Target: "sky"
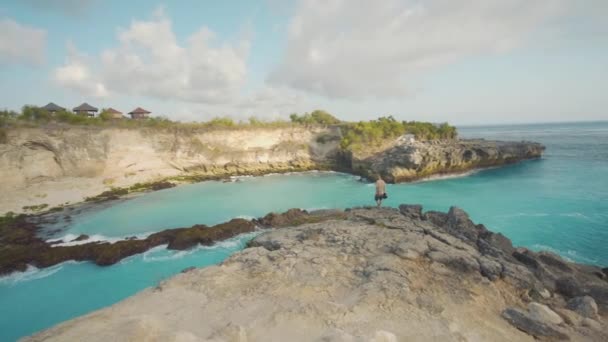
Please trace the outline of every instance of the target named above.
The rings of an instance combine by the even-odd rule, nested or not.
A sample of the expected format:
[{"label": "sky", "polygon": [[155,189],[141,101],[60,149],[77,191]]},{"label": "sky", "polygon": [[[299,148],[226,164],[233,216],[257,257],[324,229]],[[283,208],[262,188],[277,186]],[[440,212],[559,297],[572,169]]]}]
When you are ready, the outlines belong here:
[{"label": "sky", "polygon": [[365,120],[389,114],[400,120],[448,122],[458,125],[608,120],[608,0],[295,0],[223,1],[189,0],[157,2],[153,0],[0,0],[0,108],[17,110],[25,104],[44,106],[51,101],[69,109],[85,102],[100,108],[110,107],[126,112],[140,106],[157,115],[184,121],[201,121],[223,115],[242,120],[254,116],[264,119],[287,118],[289,114],[323,109],[346,121]]}]

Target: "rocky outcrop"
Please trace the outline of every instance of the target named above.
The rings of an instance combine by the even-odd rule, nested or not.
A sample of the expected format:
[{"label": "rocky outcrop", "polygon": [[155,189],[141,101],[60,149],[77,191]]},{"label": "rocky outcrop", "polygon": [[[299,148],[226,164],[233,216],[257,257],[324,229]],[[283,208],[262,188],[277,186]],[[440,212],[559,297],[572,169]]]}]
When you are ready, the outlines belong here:
[{"label": "rocky outcrop", "polygon": [[456,140],[452,141],[418,142],[403,141],[380,151],[359,155],[355,154],[351,156],[352,162],[352,168],[355,172],[365,176],[380,174],[386,181],[395,183],[417,180],[434,175],[456,173],[468,171],[473,169],[505,165],[528,159],[532,159],[541,157],[545,147],[539,143],[525,142],[510,142],[479,140]]},{"label": "rocky outcrop", "polygon": [[[270,215],[257,221],[271,223],[278,229],[270,229],[254,238],[247,249],[232,256],[220,265],[199,269],[191,269],[116,305],[67,322],[31,337],[29,341],[100,340],[277,341],[530,341],[537,340],[607,341],[608,337],[607,314],[608,305],[601,299],[608,283],[600,268],[572,263],[550,253],[536,253],[513,247],[508,239],[472,222],[464,211],[454,207],[448,212],[423,212],[420,206],[402,205],[399,209],[379,208],[359,208],[343,211],[327,211],[316,214],[293,210],[282,216]],[[578,299],[572,295],[585,292],[598,305],[598,314],[592,318],[582,316],[573,310],[590,315],[594,313],[591,299]],[[292,227],[287,223],[292,219],[299,223],[316,215],[327,219]],[[569,277],[568,287],[557,286],[566,273]],[[338,220],[330,216],[339,212]]]},{"label": "rocky outcrop", "polygon": [[[69,260],[84,261],[90,261],[101,266],[112,265],[123,259],[132,255],[142,253],[156,246],[167,245],[167,249],[178,250],[184,250],[200,245],[211,245],[216,242],[228,239],[240,234],[252,232],[260,228],[272,228],[284,226],[286,222],[295,225],[332,219],[338,219],[343,217],[343,213],[334,211],[321,211],[310,213],[303,210],[293,209],[281,214],[272,213],[260,219],[251,221],[242,219],[235,219],[210,227],[203,225],[197,225],[187,228],[168,229],[150,235],[144,239],[128,238],[124,240],[112,243],[106,242],[94,242],[63,246],[58,242],[48,243],[37,236],[38,227],[32,222],[36,217],[19,216],[6,222],[0,222],[0,275],[18,271],[25,271],[29,265],[41,268],[52,266]],[[86,241],[89,236],[82,235],[70,242]]]}]

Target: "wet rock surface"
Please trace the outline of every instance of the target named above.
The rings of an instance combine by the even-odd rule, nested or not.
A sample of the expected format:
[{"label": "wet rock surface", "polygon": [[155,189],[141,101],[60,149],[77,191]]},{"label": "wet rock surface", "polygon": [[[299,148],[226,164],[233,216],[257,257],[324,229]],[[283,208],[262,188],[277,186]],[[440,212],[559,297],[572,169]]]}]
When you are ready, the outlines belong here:
[{"label": "wet rock surface", "polygon": [[[254,221],[270,229],[253,239],[245,250],[234,255],[218,266],[190,270],[114,306],[60,325],[33,337],[32,341],[89,339],[148,339],[171,340],[188,335],[192,340],[303,341],[347,338],[365,341],[381,336],[410,341],[446,340],[521,341],[545,340],[608,341],[605,304],[602,295],[608,288],[608,282],[597,274],[602,268],[569,262],[554,254],[514,248],[507,238],[471,221],[465,212],[454,207],[447,213],[422,211],[421,206],[403,205],[398,208],[356,208],[339,211],[307,212],[296,210],[270,215]],[[199,230],[208,229],[199,227],[193,234],[200,243]],[[597,305],[597,315],[590,300],[583,296],[589,296]]]}]

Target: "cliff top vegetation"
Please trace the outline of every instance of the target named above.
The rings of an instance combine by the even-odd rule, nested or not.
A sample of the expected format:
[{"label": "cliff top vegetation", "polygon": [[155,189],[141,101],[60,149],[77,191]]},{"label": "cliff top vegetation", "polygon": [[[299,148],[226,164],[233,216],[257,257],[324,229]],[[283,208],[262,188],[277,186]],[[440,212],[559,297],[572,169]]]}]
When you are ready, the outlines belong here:
[{"label": "cliff top vegetation", "polygon": [[288,120],[277,119],[270,121],[252,117],[246,120],[236,121],[229,117],[217,117],[205,122],[179,122],[160,116],[140,120],[126,119],[114,119],[107,109],[103,109],[98,116],[92,117],[81,115],[65,110],[51,113],[39,107],[27,105],[22,108],[20,113],[13,111],[0,111],[0,143],[6,143],[7,137],[7,130],[13,127],[42,127],[50,125],[73,125],[95,127],[137,128],[168,129],[176,129],[186,131],[201,131],[221,129],[239,129],[266,128],[336,126],[340,127],[342,132],[341,147],[345,149],[358,149],[364,146],[377,145],[388,139],[395,138],[404,134],[411,134],[420,140],[453,139],[457,137],[456,128],[446,123],[441,124],[413,121],[399,121],[390,116],[368,121],[351,122],[343,121],[323,110],[315,110],[309,113],[299,114],[295,113],[290,115]]}]

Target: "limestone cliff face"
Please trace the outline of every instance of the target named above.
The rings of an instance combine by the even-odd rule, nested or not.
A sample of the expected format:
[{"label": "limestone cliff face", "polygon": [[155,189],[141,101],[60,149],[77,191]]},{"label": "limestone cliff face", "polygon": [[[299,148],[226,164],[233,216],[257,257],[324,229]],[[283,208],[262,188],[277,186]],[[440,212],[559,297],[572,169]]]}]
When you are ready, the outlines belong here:
[{"label": "limestone cliff face", "polygon": [[80,127],[57,127],[46,129],[34,128],[30,129],[22,128],[9,132],[7,144],[0,144],[0,182],[4,191],[11,191],[16,195],[0,200],[0,211],[19,211],[23,204],[37,202],[53,205],[67,201],[80,201],[86,196],[95,195],[112,186],[124,186],[186,174],[214,177],[227,175],[248,174],[260,174],[272,172],[299,171],[321,168],[334,161],[339,141],[339,131],[331,128],[288,128],[266,129],[219,130],[204,132],[191,132],[163,130],[127,129],[104,129]]},{"label": "limestone cliff face", "polygon": [[539,143],[527,142],[514,142],[490,141],[482,140],[467,140],[420,142],[415,141],[407,142],[398,142],[387,148],[371,153],[351,156],[353,171],[362,175],[381,174],[386,181],[395,183],[415,180],[437,174],[457,173],[477,168],[497,166],[513,163],[523,160],[541,157],[545,147]]}]

